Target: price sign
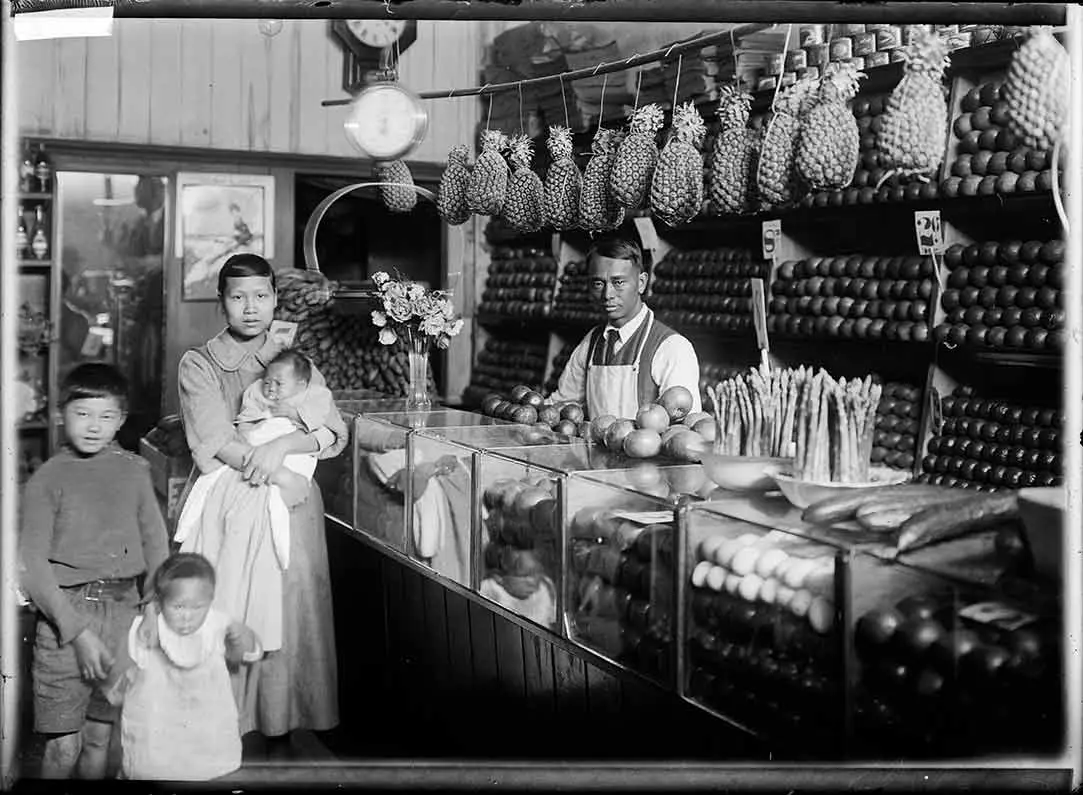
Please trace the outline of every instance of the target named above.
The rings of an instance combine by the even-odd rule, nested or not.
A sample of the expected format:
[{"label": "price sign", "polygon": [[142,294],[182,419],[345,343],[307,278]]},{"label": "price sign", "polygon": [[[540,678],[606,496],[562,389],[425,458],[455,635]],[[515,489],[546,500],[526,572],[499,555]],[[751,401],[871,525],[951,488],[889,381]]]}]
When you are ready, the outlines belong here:
[{"label": "price sign", "polygon": [[959,616],[981,624],[990,625],[1006,631],[1013,631],[1034,622],[1037,618],[1033,615],[1013,608],[998,602],[983,602],[970,605],[959,611]]},{"label": "price sign", "polygon": [[554,260],[560,263],[561,259],[562,245],[562,239],[560,233],[554,233],[551,237],[551,252]]},{"label": "price sign", "polygon": [[656,229],[651,218],[647,216],[633,218],[634,225],[639,235],[642,247],[653,252],[659,248],[659,241]]},{"label": "price sign", "polygon": [[274,320],[271,325],[268,334],[274,340],[283,348],[287,348],[292,345],[296,334],[297,324],[294,322],[278,320]]},{"label": "price sign", "polygon": [[778,243],[781,236],[781,221],[777,219],[762,222],[761,232],[762,238],[762,254],[764,259],[773,261],[777,256]]},{"label": "price sign", "polygon": [[936,210],[930,211],[914,211],[914,225],[919,253],[924,256],[929,256],[943,253],[945,249],[940,211]]}]

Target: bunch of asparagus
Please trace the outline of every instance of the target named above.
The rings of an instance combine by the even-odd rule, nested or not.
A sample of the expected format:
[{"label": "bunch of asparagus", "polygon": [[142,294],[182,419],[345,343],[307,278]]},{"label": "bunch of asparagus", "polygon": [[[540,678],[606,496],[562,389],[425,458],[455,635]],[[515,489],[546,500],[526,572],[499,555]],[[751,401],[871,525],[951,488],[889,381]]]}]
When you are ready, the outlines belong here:
[{"label": "bunch of asparagus", "polygon": [[863,379],[835,379],[823,369],[815,372],[811,367],[772,368],[762,365],[706,388],[712,402],[717,429],[714,451],[721,455],[793,457],[795,478],[808,481],[853,483],[867,481],[875,429],[876,409],[883,389],[868,376]]},{"label": "bunch of asparagus", "polygon": [[881,395],[882,387],[868,376],[863,379],[834,379],[822,369],[802,384],[798,396],[794,469],[795,478],[806,481],[852,483],[867,482],[875,429],[876,411]]},{"label": "bunch of asparagus", "polygon": [[718,431],[715,444],[715,452],[724,455],[788,457],[795,456],[795,428],[799,406],[798,400],[804,386],[812,378],[812,369],[803,366],[796,369],[770,368],[761,363],[760,367],[722,381],[715,387],[706,388],[712,402]]}]

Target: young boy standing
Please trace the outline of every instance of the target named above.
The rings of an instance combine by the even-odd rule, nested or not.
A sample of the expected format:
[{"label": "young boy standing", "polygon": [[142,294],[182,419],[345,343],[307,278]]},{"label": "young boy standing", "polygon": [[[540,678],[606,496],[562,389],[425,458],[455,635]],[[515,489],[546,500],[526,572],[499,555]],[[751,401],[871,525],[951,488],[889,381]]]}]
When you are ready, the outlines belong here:
[{"label": "young boy standing", "polygon": [[22,585],[39,612],[32,661],[35,731],[47,735],[42,766],[42,778],[104,778],[116,710],[99,691],[117,655],[122,652],[140,601],[139,577],[149,577],[168,554],[168,538],[145,460],[116,446],[114,439],[126,416],[127,383],[122,375],[109,365],[94,363],[76,366],[60,388],[67,445],[37,470],[27,484],[22,499],[20,543]]}]

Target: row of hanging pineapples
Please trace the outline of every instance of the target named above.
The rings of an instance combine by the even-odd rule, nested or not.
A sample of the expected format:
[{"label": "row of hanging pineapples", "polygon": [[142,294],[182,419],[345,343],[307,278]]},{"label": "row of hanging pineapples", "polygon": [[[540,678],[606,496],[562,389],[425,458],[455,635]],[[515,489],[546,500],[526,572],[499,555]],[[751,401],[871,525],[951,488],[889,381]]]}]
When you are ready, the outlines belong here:
[{"label": "row of hanging pineapples", "polygon": [[[592,231],[615,229],[623,222],[626,212],[648,203],[656,214],[671,224],[683,223],[698,214],[703,200],[702,159],[699,148],[707,128],[692,102],[677,108],[668,142],[659,153],[655,140],[663,121],[663,109],[654,103],[635,110],[626,133],[600,127],[593,139],[590,160],[582,173],[574,160],[571,129],[558,125],[550,126],[547,144],[551,160],[544,182],[532,169],[533,143],[527,135],[509,137],[493,129],[482,133],[482,149],[472,169],[468,163],[466,146],[453,147],[439,187],[438,208],[442,218],[452,226],[465,222],[473,213],[502,217],[514,230],[528,234],[547,226],[559,231],[577,228]],[[510,169],[503,155],[507,150]]]},{"label": "row of hanging pineapples", "polygon": [[[439,215],[450,225],[463,224],[473,213],[503,217],[514,230],[526,233],[541,229],[602,231],[620,226],[627,211],[649,204],[655,216],[673,227],[688,222],[700,212],[704,197],[704,163],[700,148],[707,130],[693,102],[676,107],[667,143],[659,153],[655,140],[663,121],[663,110],[655,103],[635,110],[626,133],[600,128],[593,139],[591,160],[582,174],[573,159],[571,132],[567,127],[551,126],[547,143],[552,161],[544,182],[531,168],[532,142],[526,135],[509,138],[499,131],[485,130],[477,163],[470,169],[466,146],[453,147],[440,183],[438,202]],[[844,64],[822,78],[801,80],[778,94],[765,132],[749,127],[751,96],[735,86],[722,87],[717,114],[719,125],[706,175],[706,192],[715,214],[730,215],[789,205],[806,192],[843,189],[851,183],[859,160],[860,130],[850,107],[864,74]],[[887,100],[876,145],[889,163],[888,176],[932,178],[943,160],[948,118],[943,76],[948,64],[948,44],[936,34],[926,34],[907,48],[904,75]],[[1063,133],[1067,111],[1068,54],[1047,29],[1040,29],[1015,53],[1007,78],[1005,94],[1014,133],[1022,140],[1051,146]],[[502,153],[508,150],[511,170]]]}]

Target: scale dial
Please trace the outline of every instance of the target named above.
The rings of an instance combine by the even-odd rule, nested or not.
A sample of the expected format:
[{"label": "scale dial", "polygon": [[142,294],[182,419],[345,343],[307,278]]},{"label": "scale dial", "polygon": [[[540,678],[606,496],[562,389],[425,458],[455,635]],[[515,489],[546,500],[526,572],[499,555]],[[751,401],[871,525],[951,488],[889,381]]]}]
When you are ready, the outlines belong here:
[{"label": "scale dial", "polygon": [[371,48],[380,49],[392,46],[404,34],[407,22],[403,20],[347,20],[346,25],[348,30],[359,42]]},{"label": "scale dial", "polygon": [[348,138],[363,153],[376,161],[389,161],[400,159],[415,148],[423,139],[427,129],[428,117],[420,99],[414,93],[394,81],[371,84],[360,93],[351,105],[344,126]]}]

